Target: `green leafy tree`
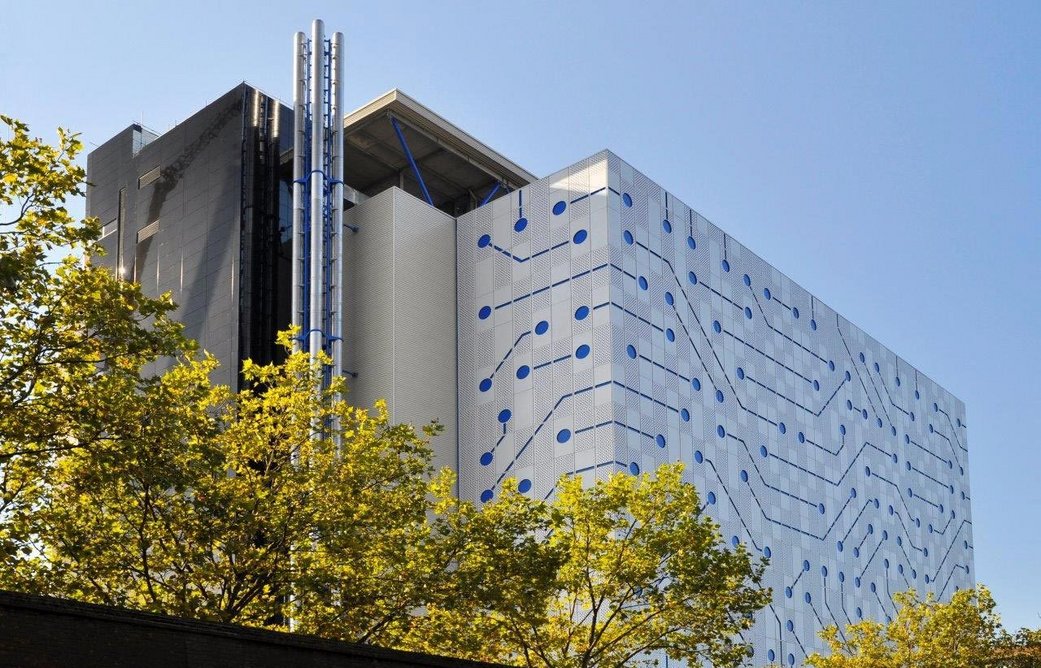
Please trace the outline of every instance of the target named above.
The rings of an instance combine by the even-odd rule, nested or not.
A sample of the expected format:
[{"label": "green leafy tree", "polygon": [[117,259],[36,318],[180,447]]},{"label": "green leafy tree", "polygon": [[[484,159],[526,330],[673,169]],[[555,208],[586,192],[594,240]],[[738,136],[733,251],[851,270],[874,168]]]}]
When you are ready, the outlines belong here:
[{"label": "green leafy tree", "polygon": [[1002,630],[987,665],[1003,668],[1041,668],[1041,629],[1034,629],[1022,628],[1014,634]]},{"label": "green leafy tree", "polygon": [[898,609],[896,617],[887,624],[866,620],[846,627],[845,638],[840,637],[837,627],[830,626],[819,633],[829,647],[830,655],[812,654],[805,662],[817,668],[972,668],[986,665],[992,657],[1000,629],[994,601],[987,587],[980,586],[974,589],[956,591],[947,603],[937,601],[931,593],[923,600],[912,590],[896,594],[893,599]]},{"label": "green leafy tree", "polygon": [[[474,593],[479,611],[468,608],[463,595],[458,597],[463,620],[447,626],[462,631],[442,647],[430,642],[424,648],[530,666],[578,667],[652,664],[664,654],[693,662],[708,661],[717,666],[736,666],[748,655],[748,647],[735,639],[752,625],[752,615],[770,601],[770,591],[760,586],[764,564],[753,560],[743,545],[731,551],[723,545],[717,524],[701,513],[700,499],[693,485],[682,482],[682,464],[662,466],[655,475],[636,477],[621,473],[587,486],[580,477],[561,477],[554,502],[530,501],[508,484],[500,497],[475,514],[468,545],[458,559],[459,583]],[[483,641],[500,652],[495,656],[470,649]],[[483,525],[485,521],[501,522],[505,528]],[[472,634],[465,633],[466,620],[472,620]]]},{"label": "green leafy tree", "polygon": [[[429,534],[430,451],[425,437],[408,425],[391,425],[384,403],[371,412],[333,399],[342,386],[316,390],[320,366],[312,366],[306,353],[294,353],[281,365],[243,365],[243,389],[236,393],[207,381],[214,360],[187,361],[172,368],[149,390],[136,434],[128,438],[117,456],[100,461],[95,452],[73,452],[59,458],[40,503],[31,516],[32,556],[25,558],[20,569],[36,590],[83,600],[216,621],[281,626],[290,618],[299,631],[389,645],[425,599],[427,585],[445,569],[430,571],[423,557]],[[328,427],[315,437],[315,425],[330,425],[336,417],[341,423],[339,442]]]},{"label": "green leafy tree", "polygon": [[[73,162],[82,147],[76,136],[59,129],[56,147],[30,136],[27,125],[0,115],[0,561],[13,558],[27,535],[27,519],[60,453],[78,449],[115,451],[133,425],[133,398],[156,381],[141,370],[161,356],[175,355],[189,348],[178,325],[166,317],[173,306],[168,298],[147,299],[136,285],[120,281],[103,268],[90,265],[85,259],[103,252],[96,242],[101,229],[95,219],[77,219],[66,209],[65,200],[83,194],[84,171]],[[70,255],[56,264],[48,259],[63,252]]]}]

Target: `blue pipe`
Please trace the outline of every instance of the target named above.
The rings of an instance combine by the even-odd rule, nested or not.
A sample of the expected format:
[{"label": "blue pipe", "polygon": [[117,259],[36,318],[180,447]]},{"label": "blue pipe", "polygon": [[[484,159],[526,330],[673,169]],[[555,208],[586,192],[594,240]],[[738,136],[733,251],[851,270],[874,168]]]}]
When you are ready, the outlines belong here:
[{"label": "blue pipe", "polygon": [[501,187],[501,182],[496,182],[495,186],[490,190],[481,202],[479,206],[482,206],[489,202],[490,200]]},{"label": "blue pipe", "polygon": [[396,119],[392,116],[390,119],[395,132],[408,161],[419,184],[426,201],[432,206],[434,206],[431,196],[424,182],[417,164],[408,146],[402,131]]}]

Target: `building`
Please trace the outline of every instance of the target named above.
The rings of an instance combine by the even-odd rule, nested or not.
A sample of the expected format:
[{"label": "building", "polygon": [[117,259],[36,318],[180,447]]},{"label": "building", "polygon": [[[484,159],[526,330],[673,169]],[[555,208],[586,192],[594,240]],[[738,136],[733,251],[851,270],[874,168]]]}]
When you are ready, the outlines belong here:
[{"label": "building", "polygon": [[[891,593],[911,587],[943,596],[974,583],[964,407],[960,401],[615,155],[603,152],[540,180],[407,96],[394,90],[345,118],[346,226],[344,274],[345,365],[354,404],[387,397],[394,420],[422,423],[436,418],[447,426],[435,442],[436,463],[458,469],[460,495],[480,503],[495,497],[504,478],[515,477],[525,493],[548,498],[559,475],[651,471],[659,463],[682,460],[728,541],[741,541],[772,560],[766,580],[776,594],[749,637],[757,652],[751,663],[797,663],[820,645],[815,633],[821,626],[892,615]],[[273,333],[288,323],[288,107],[243,84],[161,137],[133,125],[90,154],[88,212],[103,219],[112,266],[157,291],[171,290],[190,334],[225,362],[222,381],[235,384],[240,359],[277,359]]]}]

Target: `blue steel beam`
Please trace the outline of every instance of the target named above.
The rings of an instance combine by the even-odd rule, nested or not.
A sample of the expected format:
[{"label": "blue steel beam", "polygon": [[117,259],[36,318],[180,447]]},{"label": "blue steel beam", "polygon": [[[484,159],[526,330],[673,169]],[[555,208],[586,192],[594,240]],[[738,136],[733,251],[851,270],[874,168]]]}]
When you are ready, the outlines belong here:
[{"label": "blue steel beam", "polygon": [[434,206],[431,196],[422,177],[418,166],[409,148],[406,140],[397,119],[391,116],[390,120],[403,150],[417,180],[424,196],[429,205]]}]

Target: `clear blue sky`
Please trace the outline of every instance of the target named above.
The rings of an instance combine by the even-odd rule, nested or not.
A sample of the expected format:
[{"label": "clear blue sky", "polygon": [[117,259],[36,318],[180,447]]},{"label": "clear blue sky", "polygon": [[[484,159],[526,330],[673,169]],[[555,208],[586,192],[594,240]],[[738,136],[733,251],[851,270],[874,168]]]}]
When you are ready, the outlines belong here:
[{"label": "clear blue sky", "polygon": [[471,3],[451,2],[232,2],[91,3],[79,2],[7,2],[0,17],[0,111],[29,122],[36,133],[50,137],[58,124],[80,131],[87,142],[100,143],[135,120],[162,132],[242,80],[289,100],[292,34],[318,16],[347,34],[347,102],[351,108],[398,86],[539,176],[605,148],[611,148],[966,402],[977,578],[993,588],[1007,626],[1041,626],[1041,351],[1041,2],[702,3],[614,2]]}]

